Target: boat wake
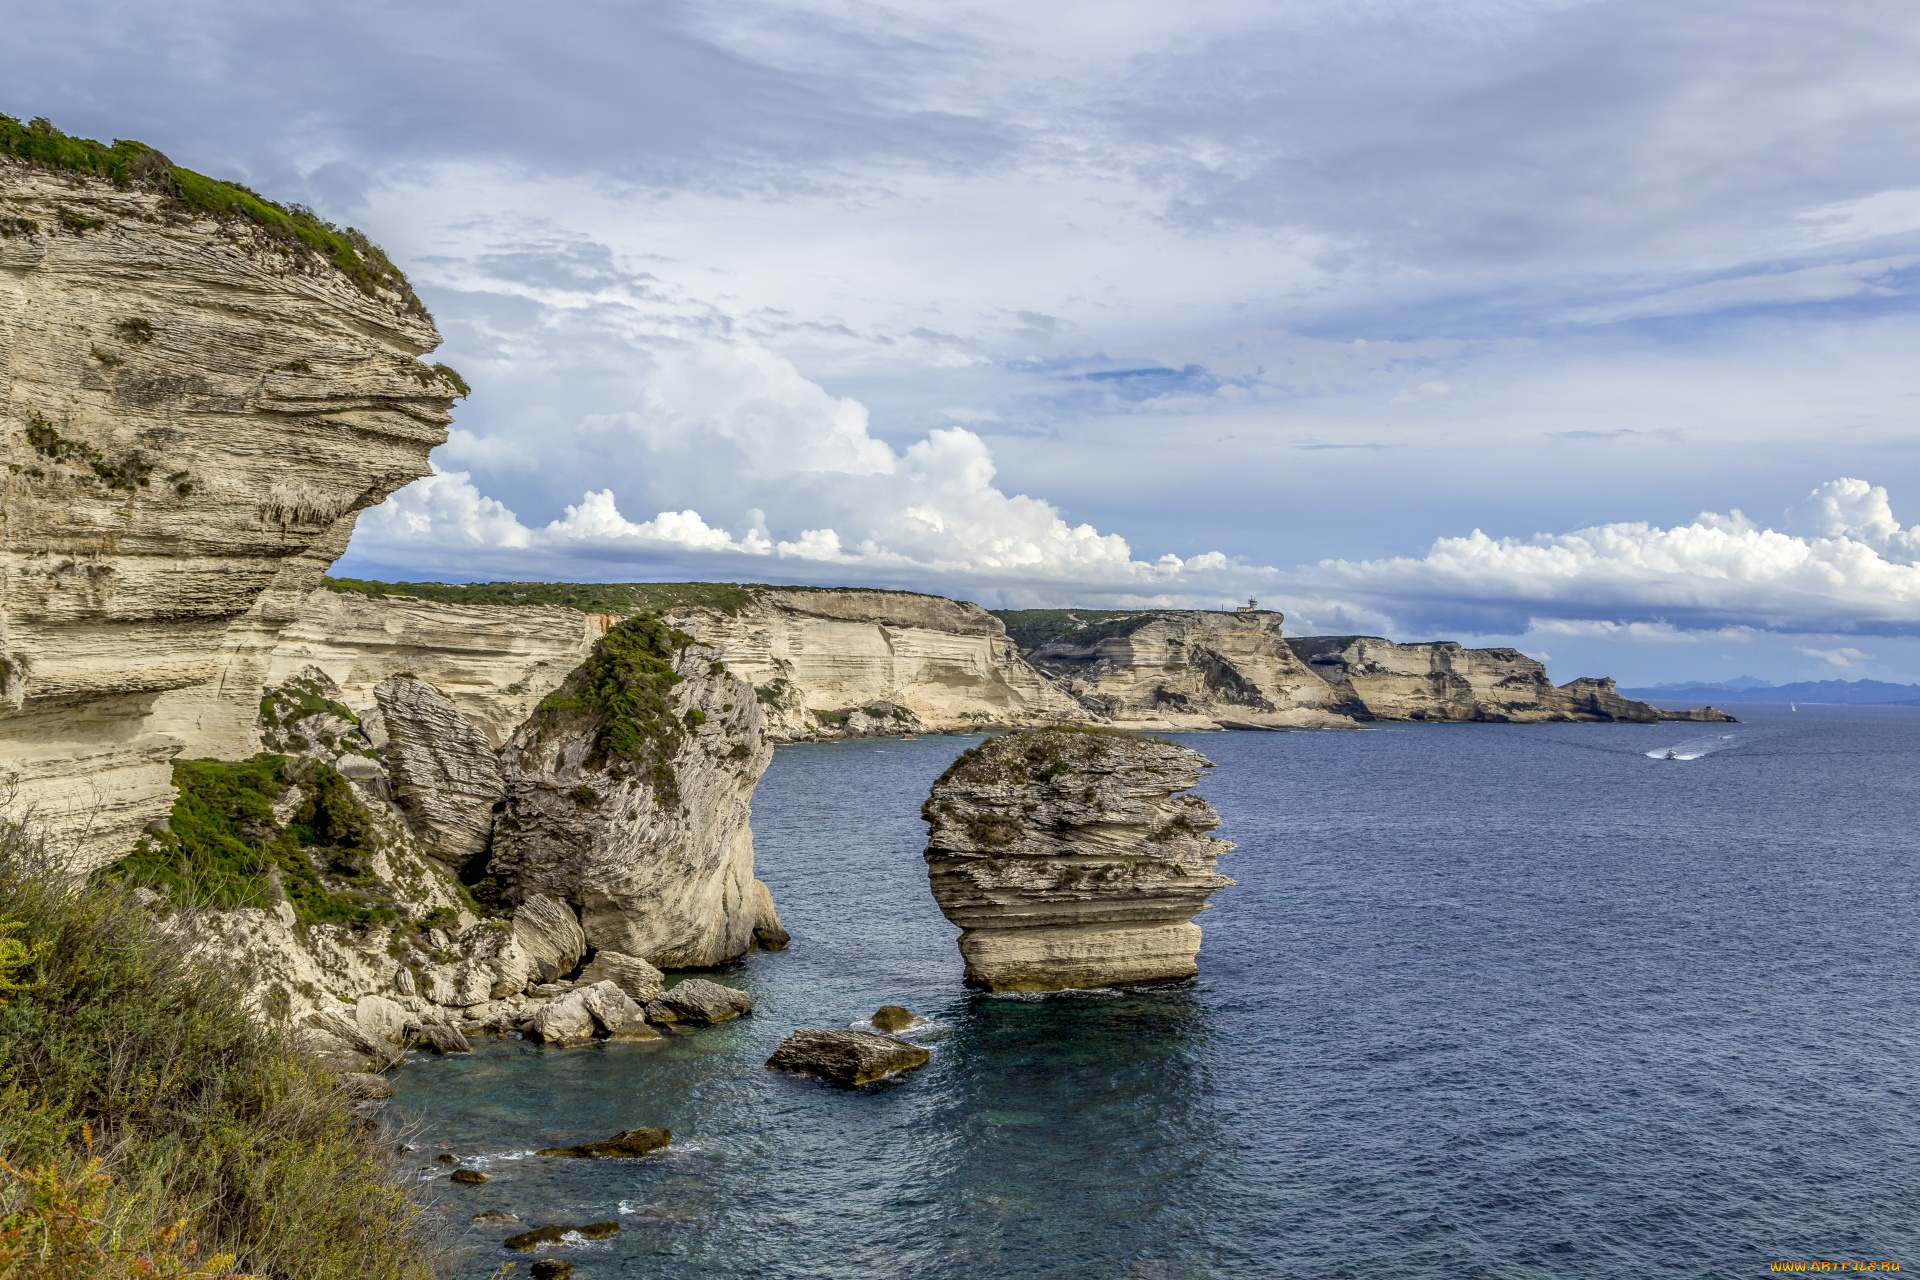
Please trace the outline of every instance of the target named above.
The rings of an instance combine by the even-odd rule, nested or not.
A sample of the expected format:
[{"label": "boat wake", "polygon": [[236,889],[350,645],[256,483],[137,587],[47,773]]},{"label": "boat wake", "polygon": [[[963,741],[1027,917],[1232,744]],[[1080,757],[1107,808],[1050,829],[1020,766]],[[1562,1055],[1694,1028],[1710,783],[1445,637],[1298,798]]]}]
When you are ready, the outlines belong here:
[{"label": "boat wake", "polygon": [[1734,733],[1692,739],[1667,747],[1658,748],[1644,753],[1648,758],[1663,761],[1691,761],[1737,745],[1738,739]]}]

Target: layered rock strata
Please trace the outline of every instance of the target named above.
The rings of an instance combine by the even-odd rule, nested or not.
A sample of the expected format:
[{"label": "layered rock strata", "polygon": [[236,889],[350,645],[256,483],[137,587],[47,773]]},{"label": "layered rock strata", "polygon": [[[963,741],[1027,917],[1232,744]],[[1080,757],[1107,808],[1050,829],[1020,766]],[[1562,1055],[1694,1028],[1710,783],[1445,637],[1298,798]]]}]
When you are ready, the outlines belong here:
[{"label": "layered rock strata", "polygon": [[406,812],[428,853],[457,869],[484,855],[490,846],[495,807],[506,795],[496,751],[483,732],[434,686],[413,676],[393,676],[376,685],[377,725],[393,798]]},{"label": "layered rock strata", "polygon": [[[1096,717],[1023,661],[997,618],[974,605],[915,593],[762,587],[728,588],[726,606],[698,602],[714,592],[707,584],[647,584],[650,595],[628,605],[617,596],[604,602],[608,608],[659,606],[674,626],[702,640],[733,673],[751,684],[763,715],[765,736],[776,742],[971,730],[1092,721]],[[328,672],[355,710],[372,706],[378,682],[405,672],[435,685],[500,746],[587,655],[618,615],[537,602],[513,605],[407,597],[402,585],[383,595],[328,589],[313,591],[273,653],[276,680],[314,665]],[[675,600],[676,585],[695,600]],[[460,595],[459,589],[438,588],[439,596]]]},{"label": "layered rock strata", "polygon": [[907,592],[753,587],[749,603],[734,609],[686,608],[670,612],[675,624],[711,645],[734,672],[752,684],[765,710],[768,735],[778,741],[956,731],[1090,721],[1093,717],[1024,662],[998,618],[974,604]]},{"label": "layered rock strata", "polygon": [[968,985],[998,992],[1138,985],[1194,977],[1202,931],[1192,920],[1214,892],[1234,882],[1214,871],[1216,860],[1234,846],[1207,834],[1219,825],[1218,814],[1200,798],[1185,793],[1211,764],[1191,747],[1113,730],[1058,728],[1006,734],[967,751],[934,785],[922,812],[931,829],[925,855],[934,898],[948,919],[963,930],[958,941]]},{"label": "layered rock strata", "polygon": [[1652,723],[1665,719],[1731,719],[1714,710],[1671,712],[1619,695],[1611,678],[1580,678],[1555,687],[1541,663],[1511,648],[1469,649],[1451,641],[1405,644],[1374,637],[1304,637],[1286,642],[1333,694],[1333,706],[1360,720],[1430,720],[1529,723],[1564,721]]},{"label": "layered rock strata", "polygon": [[255,749],[253,711],[273,644],[350,536],[356,514],[427,471],[427,451],[444,440],[456,382],[419,360],[440,338],[405,286],[357,282],[296,240],[275,238],[244,218],[216,218],[180,202],[161,181],[125,185],[0,157],[0,448],[7,464],[0,490],[0,774],[14,814],[29,814],[82,869],[116,859],[173,804],[169,762],[178,754],[243,756]]},{"label": "layered rock strata", "polygon": [[757,931],[785,937],[771,911],[771,895],[754,879],[750,803],[753,790],[772,757],[754,688],[731,673],[713,651],[647,617],[611,630],[589,661],[515,733],[500,759],[507,792],[494,832],[489,871],[512,899],[541,893],[577,908],[588,946],[634,956],[660,967],[710,966],[735,958],[754,945]]},{"label": "layered rock strata", "polygon": [[1025,654],[1036,668],[1059,681],[1085,707],[1119,727],[1167,730],[1231,728],[1354,728],[1354,721],[1336,693],[1312,675],[1281,638],[1282,614],[1271,611],[1212,612],[1156,609],[1071,630],[1036,645]]}]

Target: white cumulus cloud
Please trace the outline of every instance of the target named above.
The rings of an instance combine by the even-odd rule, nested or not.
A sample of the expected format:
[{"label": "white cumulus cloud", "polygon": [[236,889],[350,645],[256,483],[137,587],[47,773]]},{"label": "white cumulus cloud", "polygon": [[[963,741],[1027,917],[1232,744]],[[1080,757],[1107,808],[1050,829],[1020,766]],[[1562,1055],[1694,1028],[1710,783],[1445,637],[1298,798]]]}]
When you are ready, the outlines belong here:
[{"label": "white cumulus cloud", "polygon": [[1663,528],[1644,522],[1616,523],[1529,538],[1493,538],[1481,531],[1437,540],[1425,556],[1321,563],[1313,576],[1325,587],[1371,603],[1404,627],[1443,626],[1485,634],[1547,629],[1582,620],[1608,625],[1659,624],[1686,631],[1749,628],[1791,633],[1920,632],[1920,538],[1894,518],[1886,489],[1845,477],[1821,485],[1789,513],[1784,530],[1764,527],[1740,513],[1703,513],[1689,524]]}]

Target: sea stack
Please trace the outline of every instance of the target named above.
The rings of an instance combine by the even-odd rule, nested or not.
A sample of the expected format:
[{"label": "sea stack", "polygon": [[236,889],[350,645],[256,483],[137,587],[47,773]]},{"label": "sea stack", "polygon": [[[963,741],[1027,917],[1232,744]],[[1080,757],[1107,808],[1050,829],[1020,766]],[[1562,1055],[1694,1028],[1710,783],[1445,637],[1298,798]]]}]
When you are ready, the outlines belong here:
[{"label": "sea stack", "polygon": [[1211,763],[1196,750],[1165,740],[1098,728],[1062,727],[1006,733],[966,752],[936,781],[922,812],[931,829],[925,856],[934,898],[948,919],[960,927],[967,986],[994,991],[1034,991],[1143,985],[1195,977],[1202,930],[1191,921],[1215,891],[1235,882],[1214,872],[1216,861],[1234,845],[1206,834],[1219,826],[1219,815],[1197,796],[1178,794],[1194,786]]}]

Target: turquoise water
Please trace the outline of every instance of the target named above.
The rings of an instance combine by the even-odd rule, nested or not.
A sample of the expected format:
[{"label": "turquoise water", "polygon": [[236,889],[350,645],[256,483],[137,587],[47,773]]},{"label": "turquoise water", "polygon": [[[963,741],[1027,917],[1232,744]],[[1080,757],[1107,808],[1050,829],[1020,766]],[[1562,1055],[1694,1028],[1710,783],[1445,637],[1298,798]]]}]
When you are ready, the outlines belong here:
[{"label": "turquoise water", "polygon": [[[465,1228],[473,1211],[504,1208],[532,1224],[620,1219],[614,1240],[562,1250],[582,1276],[1751,1276],[1776,1259],[1889,1259],[1920,1267],[1920,956],[1914,910],[1920,885],[1920,711],[1892,708],[1755,709],[1741,726],[1394,726],[1365,733],[1215,734],[1187,738],[1220,766],[1201,788],[1240,847],[1220,868],[1241,882],[1215,896],[1197,983],[1155,991],[1024,999],[966,993],[953,933],[927,895],[918,804],[968,738],[782,747],[755,799],[756,846],[794,945],[717,972],[760,1000],[753,1017],[664,1043],[553,1051],[495,1039],[470,1057],[416,1060],[398,1073],[392,1114],[427,1158],[443,1145],[492,1179],[470,1189],[423,1172],[460,1227],[468,1276],[494,1272],[508,1228]],[[867,1091],[844,1093],[760,1065],[792,1027],[847,1025],[890,1001],[936,1019],[928,1068]],[[594,1138],[637,1123],[673,1128],[671,1153],[590,1165],[527,1156],[534,1147]],[[1654,760],[1672,745],[1697,759]]]}]

